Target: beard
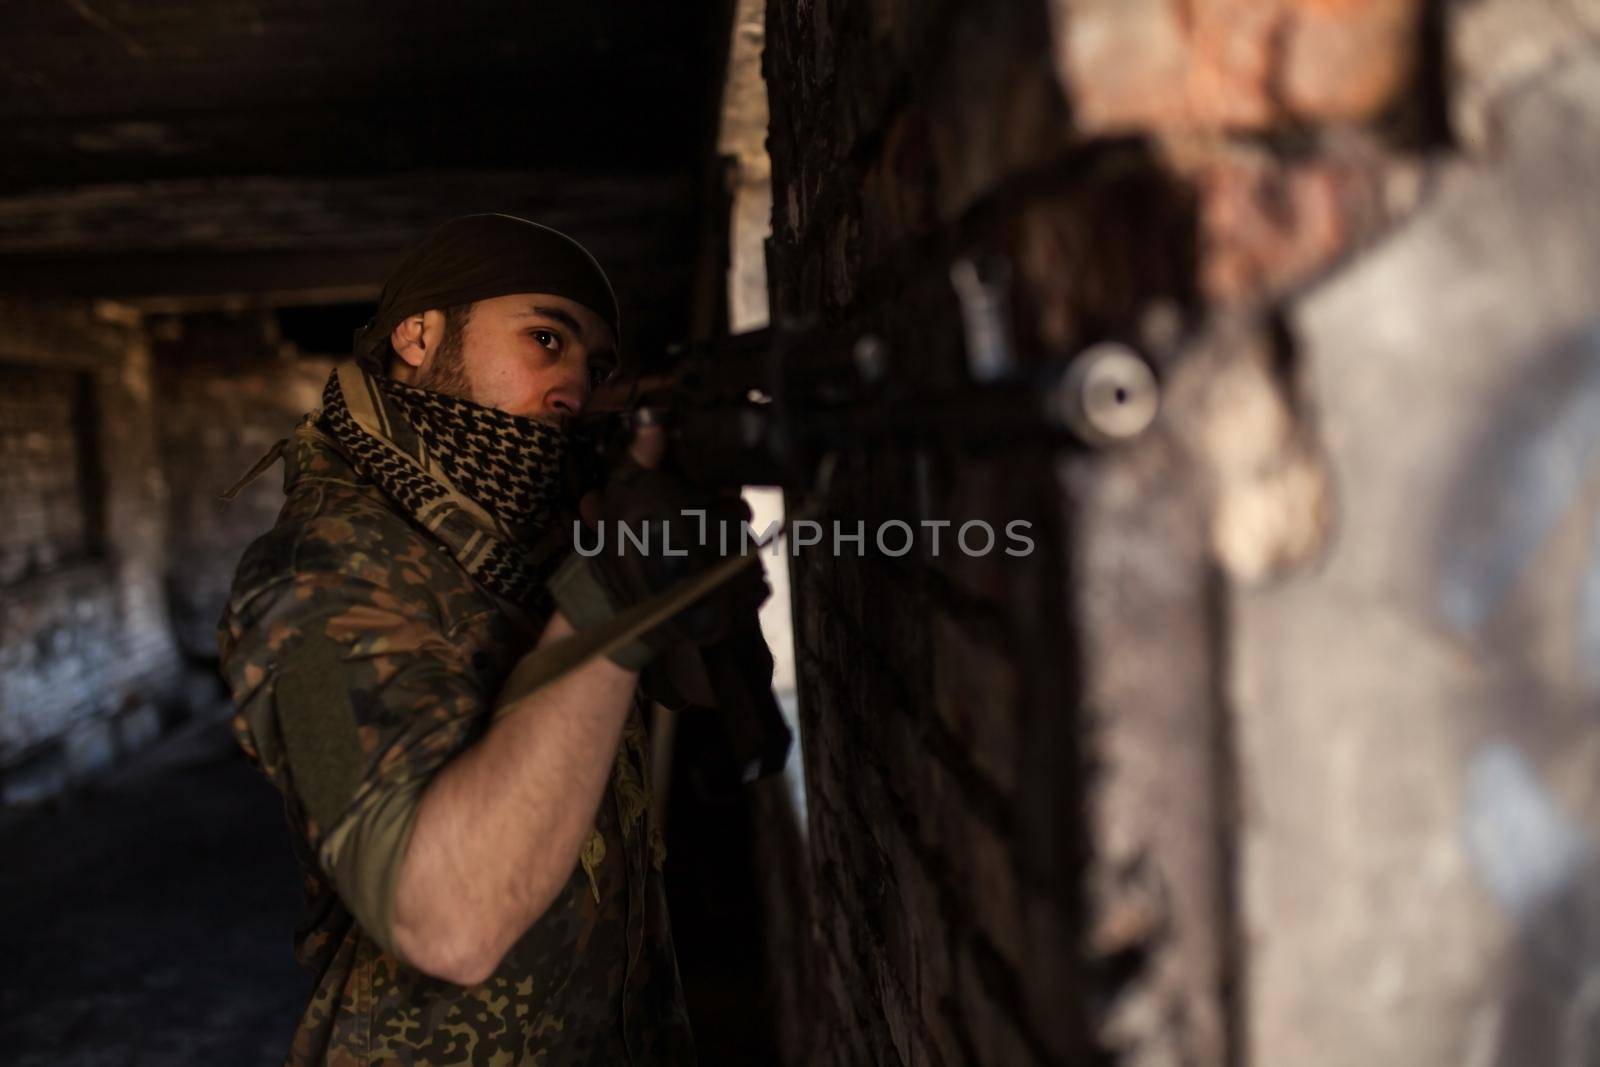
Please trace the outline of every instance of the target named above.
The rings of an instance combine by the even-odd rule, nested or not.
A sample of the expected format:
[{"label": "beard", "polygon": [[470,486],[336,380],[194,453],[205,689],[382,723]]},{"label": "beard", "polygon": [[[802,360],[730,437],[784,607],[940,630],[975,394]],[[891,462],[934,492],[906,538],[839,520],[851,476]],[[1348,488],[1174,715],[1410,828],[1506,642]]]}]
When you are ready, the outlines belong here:
[{"label": "beard", "polygon": [[[481,403],[476,398],[470,381],[464,354],[465,329],[471,313],[471,305],[459,305],[445,309],[443,327],[438,348],[432,360],[415,383],[416,387],[474,403]],[[563,432],[569,425],[569,420],[560,414],[519,416]]]},{"label": "beard", "polygon": [[467,314],[458,312],[455,307],[446,310],[443,331],[438,350],[433,360],[416,383],[418,387],[469,401],[473,400],[464,360],[464,337]]}]

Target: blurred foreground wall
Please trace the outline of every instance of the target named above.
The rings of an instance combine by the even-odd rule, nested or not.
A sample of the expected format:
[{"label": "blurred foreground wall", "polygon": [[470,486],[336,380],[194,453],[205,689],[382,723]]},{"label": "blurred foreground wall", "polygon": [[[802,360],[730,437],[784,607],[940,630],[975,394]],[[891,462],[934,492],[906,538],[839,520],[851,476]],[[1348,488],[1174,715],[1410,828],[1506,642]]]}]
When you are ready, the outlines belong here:
[{"label": "blurred foreground wall", "polygon": [[889,344],[893,374],[960,387],[964,368],[949,264],[970,255],[1008,279],[1018,357],[1032,363],[1110,336],[1139,339],[1159,365],[1164,409],[1152,431],[1130,448],[1072,455],[873,454],[847,460],[829,519],[1032,521],[1038,551],[1023,559],[914,551],[838,559],[803,553],[793,573],[810,832],[807,884],[818,994],[789,1008],[797,1063],[993,1063],[1529,1065],[1593,1063],[1600,1040],[1600,876],[1594,867],[1600,738],[1600,6],[1580,0],[1162,2],[1103,0],[907,4],[890,0],[814,0],[767,9],[774,215],[770,259],[774,323],[877,330]]}]

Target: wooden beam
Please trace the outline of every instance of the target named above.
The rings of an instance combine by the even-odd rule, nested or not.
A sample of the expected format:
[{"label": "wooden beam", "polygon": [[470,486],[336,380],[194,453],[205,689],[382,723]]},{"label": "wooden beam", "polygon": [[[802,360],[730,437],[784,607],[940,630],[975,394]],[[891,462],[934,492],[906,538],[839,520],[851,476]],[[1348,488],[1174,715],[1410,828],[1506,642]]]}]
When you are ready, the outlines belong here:
[{"label": "wooden beam", "polygon": [[676,227],[684,233],[693,232],[694,191],[683,177],[505,171],[317,177],[248,176],[91,185],[0,196],[0,256],[99,254],[107,252],[184,250],[231,251],[324,248],[404,247],[447,218],[476,211],[499,211],[526,216],[567,231],[585,243],[656,241]]},{"label": "wooden beam", "polygon": [[696,200],[681,177],[481,172],[309,178],[250,177],[91,186],[0,198],[0,291],[129,299],[323,303],[367,299],[404,252],[438,223],[459,214],[484,210],[506,211],[556,226],[582,241],[614,274],[681,273],[692,259]]}]

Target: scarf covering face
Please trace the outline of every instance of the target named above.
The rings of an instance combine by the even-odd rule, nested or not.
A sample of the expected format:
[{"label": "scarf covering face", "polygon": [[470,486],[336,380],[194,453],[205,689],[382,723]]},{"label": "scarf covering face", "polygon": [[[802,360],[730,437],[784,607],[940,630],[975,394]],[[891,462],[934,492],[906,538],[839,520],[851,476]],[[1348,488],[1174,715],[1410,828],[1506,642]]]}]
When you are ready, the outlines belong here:
[{"label": "scarf covering face", "polygon": [[538,617],[547,613],[550,599],[544,582],[561,558],[559,538],[549,536],[557,526],[566,438],[561,430],[535,419],[507,414],[463,399],[415,387],[369,372],[352,360],[336,367],[325,388],[320,424],[348,454],[357,470],[441,541],[462,566],[492,594]]}]

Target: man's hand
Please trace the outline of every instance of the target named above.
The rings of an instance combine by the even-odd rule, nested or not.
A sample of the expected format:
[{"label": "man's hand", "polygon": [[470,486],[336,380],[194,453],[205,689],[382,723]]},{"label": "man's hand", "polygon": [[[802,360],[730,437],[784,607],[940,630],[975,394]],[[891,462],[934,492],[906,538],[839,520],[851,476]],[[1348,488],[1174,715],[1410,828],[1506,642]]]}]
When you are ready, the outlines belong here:
[{"label": "man's hand", "polygon": [[[743,555],[753,550],[746,538],[750,509],[740,497],[699,492],[664,466],[665,443],[659,427],[644,427],[636,438],[629,456],[614,469],[602,498],[585,502],[588,515],[599,527],[600,551],[592,555],[573,553],[550,582],[559,609],[581,630],[595,627],[622,611],[717,563],[726,554]],[[683,644],[702,646],[715,643],[742,614],[753,614],[769,593],[760,568],[749,567],[650,633],[611,655],[615,663],[638,670],[664,649]]]}]

